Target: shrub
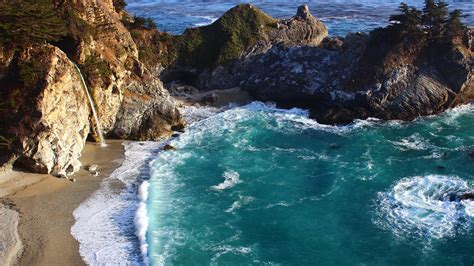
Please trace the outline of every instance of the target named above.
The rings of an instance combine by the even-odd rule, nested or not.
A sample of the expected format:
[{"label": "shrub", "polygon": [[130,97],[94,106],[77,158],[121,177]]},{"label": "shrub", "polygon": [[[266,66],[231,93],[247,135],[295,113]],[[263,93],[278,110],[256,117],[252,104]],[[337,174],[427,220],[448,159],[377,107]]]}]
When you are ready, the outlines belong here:
[{"label": "shrub", "polygon": [[119,12],[123,10],[124,10],[127,5],[128,4],[124,1],[126,0],[113,0],[113,4],[116,10]]},{"label": "shrub", "polygon": [[0,6],[0,43],[20,46],[33,43],[57,41],[68,32],[52,0],[10,0],[8,1],[3,1]]},{"label": "shrub", "polygon": [[148,17],[137,16],[133,16],[133,21],[122,21],[127,28],[132,29],[155,29],[158,27],[157,26],[153,19]]},{"label": "shrub", "polygon": [[93,53],[87,57],[83,65],[85,72],[86,75],[91,79],[96,79],[105,78],[110,76],[113,74],[107,63],[95,53]]}]

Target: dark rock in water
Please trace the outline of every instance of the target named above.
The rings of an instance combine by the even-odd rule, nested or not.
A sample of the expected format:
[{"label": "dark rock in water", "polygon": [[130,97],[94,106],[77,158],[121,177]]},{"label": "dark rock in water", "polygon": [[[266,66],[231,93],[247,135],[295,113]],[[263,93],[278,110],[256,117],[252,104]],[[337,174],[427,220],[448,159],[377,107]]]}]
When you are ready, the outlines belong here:
[{"label": "dark rock in water", "polygon": [[[356,119],[365,119],[373,117],[385,120],[402,120],[409,121],[421,116],[437,114],[455,106],[472,101],[474,97],[473,67],[474,69],[473,51],[463,43],[455,42],[427,41],[422,38],[410,40],[402,38],[396,41],[390,28],[375,30],[368,34],[362,33],[351,33],[343,38],[328,38],[325,29],[316,18],[312,16],[307,7],[302,6],[291,20],[276,21],[271,28],[261,34],[264,38],[254,37],[260,40],[246,50],[239,53],[240,57],[205,69],[197,69],[180,63],[164,71],[170,73],[187,70],[194,77],[192,83],[199,91],[222,90],[238,87],[260,101],[272,101],[284,108],[296,107],[309,109],[311,117],[324,124],[347,124]],[[229,13],[238,17],[245,13],[236,12],[249,9],[242,6]],[[213,51],[203,52],[207,56]],[[472,40],[472,34],[465,37]]]},{"label": "dark rock in water", "polygon": [[466,200],[474,200],[474,193],[465,193],[461,194],[455,193],[450,193],[444,197],[444,201],[445,200],[452,202],[458,202]]},{"label": "dark rock in water", "polygon": [[176,133],[175,133],[171,135],[173,136],[171,137],[176,138],[180,136],[180,134]]},{"label": "dark rock in water", "polygon": [[473,159],[474,159],[474,149],[469,152],[469,157]]},{"label": "dark rock in water", "polygon": [[331,145],[330,143],[330,148],[333,149],[338,149],[342,147],[341,145],[336,143],[332,143]]},{"label": "dark rock in water", "polygon": [[201,102],[206,105],[210,105],[212,106],[217,104],[219,99],[218,100],[218,95],[214,93],[211,93],[203,97]]},{"label": "dark rock in water", "polygon": [[184,124],[179,124],[181,125],[172,126],[171,129],[173,131],[183,133],[185,132],[185,128]]},{"label": "dark rock in water", "polygon": [[460,201],[467,200],[474,200],[474,193],[468,193],[461,195],[460,200]]},{"label": "dark rock in water", "polygon": [[163,150],[168,151],[173,151],[178,150],[173,146],[168,144],[164,146],[163,149]]},{"label": "dark rock in water", "polygon": [[439,170],[444,170],[447,168],[444,166],[438,165],[437,168]]}]

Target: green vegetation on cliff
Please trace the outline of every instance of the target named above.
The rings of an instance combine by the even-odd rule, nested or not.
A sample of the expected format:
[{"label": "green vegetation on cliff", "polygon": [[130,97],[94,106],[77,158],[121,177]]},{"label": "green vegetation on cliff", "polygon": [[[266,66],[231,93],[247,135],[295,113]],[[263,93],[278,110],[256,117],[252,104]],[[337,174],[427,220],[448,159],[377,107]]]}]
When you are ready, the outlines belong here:
[{"label": "green vegetation on cliff", "polygon": [[33,43],[56,41],[67,34],[67,30],[65,24],[57,10],[52,0],[11,0],[0,3],[0,44],[9,45],[20,46]]},{"label": "green vegetation on cliff", "polygon": [[[381,31],[387,35],[391,35],[401,41],[405,38],[413,39],[420,42],[420,40],[449,41],[456,37],[460,37],[464,35],[467,29],[467,28],[461,21],[462,14],[460,10],[455,10],[448,15],[448,4],[442,1],[426,0],[422,11],[417,10],[415,7],[411,7],[404,3],[401,3],[399,10],[399,14],[393,15],[390,18],[391,25]],[[380,31],[374,33],[379,33]]]},{"label": "green vegetation on cliff", "polygon": [[421,11],[414,7],[401,3],[398,10],[400,13],[390,16],[390,25],[384,28],[380,28],[373,30],[370,34],[366,49],[359,63],[359,70],[354,74],[359,78],[354,78],[355,81],[350,82],[349,87],[358,88],[362,87],[366,84],[372,84],[374,80],[380,80],[382,76],[389,74],[392,69],[405,65],[415,65],[418,60],[423,57],[437,58],[437,55],[450,50],[454,47],[467,46],[463,38],[466,36],[467,28],[461,21],[462,13],[458,9],[448,14],[448,6],[444,1],[425,0],[424,8]]},{"label": "green vegetation on cliff", "polygon": [[[274,27],[276,20],[267,15],[252,5],[242,4],[233,8],[226,13],[218,20],[209,26],[187,29],[183,35],[182,45],[179,58],[182,63],[198,67],[212,67],[227,63],[240,57],[244,51],[254,45],[264,36],[268,29]],[[213,54],[208,52],[213,50]]]},{"label": "green vegetation on cliff", "polygon": [[120,12],[120,11],[124,10],[127,5],[126,1],[124,0],[113,0],[113,4],[116,10]]},{"label": "green vegetation on cliff", "polygon": [[182,36],[174,36],[164,32],[160,32],[155,29],[154,23],[150,23],[149,19],[137,17],[131,22],[124,21],[124,23],[131,32],[134,39],[139,49],[140,60],[150,66],[154,66],[159,63],[166,68],[177,61],[182,65],[199,68],[210,68],[230,62],[239,58],[246,50],[255,45],[258,41],[266,38],[268,31],[275,28],[277,20],[267,15],[257,8],[251,5],[245,4],[241,4],[231,9],[211,25],[200,27],[187,29]]}]

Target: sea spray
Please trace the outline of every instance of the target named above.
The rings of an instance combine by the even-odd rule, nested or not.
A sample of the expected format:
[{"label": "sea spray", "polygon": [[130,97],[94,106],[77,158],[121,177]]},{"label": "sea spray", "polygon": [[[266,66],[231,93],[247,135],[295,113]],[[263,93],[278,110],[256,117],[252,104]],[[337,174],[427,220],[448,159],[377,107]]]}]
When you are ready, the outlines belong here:
[{"label": "sea spray", "polygon": [[79,75],[84,89],[87,95],[88,99],[93,115],[94,120],[96,127],[96,133],[99,139],[99,144],[103,147],[107,146],[105,140],[103,136],[101,124],[99,119],[97,113],[94,102],[92,98],[85,80],[79,67],[73,61],[73,64]]},{"label": "sea spray", "polygon": [[125,159],[120,167],[115,170],[111,175],[102,181],[99,189],[95,192],[74,211],[75,223],[71,229],[71,233],[79,243],[81,256],[88,265],[111,265],[115,264],[138,265],[147,263],[145,235],[148,221],[145,203],[148,191],[146,181],[149,176],[149,164],[160,150],[162,143],[156,142],[125,142]]},{"label": "sea spray", "polygon": [[383,228],[394,232],[397,237],[412,237],[440,238],[451,237],[468,231],[473,214],[471,212],[472,200],[461,201],[454,199],[466,193],[472,193],[474,188],[470,186],[468,182],[458,177],[453,176],[429,175],[409,178],[405,178],[397,182],[391,190],[383,193],[379,193],[378,200],[379,209],[376,223]]},{"label": "sea spray", "polygon": [[148,198],[149,183],[146,179],[140,186],[138,195],[139,201],[138,207],[135,215],[134,222],[136,229],[136,234],[139,239],[140,243],[140,249],[142,256],[144,264],[147,265],[149,264],[147,251],[148,245],[146,239],[146,234],[148,229],[148,225],[149,221],[147,215],[147,209],[146,202]]}]

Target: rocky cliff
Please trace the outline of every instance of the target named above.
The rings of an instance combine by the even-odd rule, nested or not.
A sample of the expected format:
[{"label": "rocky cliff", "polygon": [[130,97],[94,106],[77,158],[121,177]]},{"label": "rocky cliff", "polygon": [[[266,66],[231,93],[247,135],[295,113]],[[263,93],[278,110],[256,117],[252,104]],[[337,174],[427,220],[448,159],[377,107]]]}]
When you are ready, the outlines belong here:
[{"label": "rocky cliff", "polygon": [[[165,72],[165,80],[186,85],[194,86],[201,91],[233,88],[238,87],[248,92],[257,100],[272,101],[283,107],[300,107],[310,109],[312,117],[321,123],[338,124],[349,123],[355,119],[377,118],[410,120],[420,116],[436,114],[454,106],[472,101],[474,97],[473,66],[472,35],[467,31],[461,36],[447,38],[441,37],[426,37],[423,31],[412,33],[415,37],[389,27],[368,33],[352,33],[344,37],[330,38],[317,21],[304,6],[299,8],[296,16],[287,22],[280,22],[276,24],[292,25],[292,38],[275,38],[284,41],[266,42],[266,48],[254,53],[255,48],[249,50],[237,59],[205,70],[186,69],[186,65],[179,61]],[[284,29],[279,36],[289,36]],[[310,41],[303,36],[311,36]]]},{"label": "rocky cliff", "polygon": [[[47,29],[41,29],[31,34],[30,39],[22,43],[14,42],[0,41],[0,105],[0,165],[10,165],[14,163],[35,172],[48,173],[64,176],[77,171],[80,165],[78,160],[88,135],[96,135],[96,126],[91,118],[90,106],[80,79],[80,73],[74,68],[74,63],[78,65],[88,86],[104,133],[108,136],[126,139],[155,140],[165,138],[171,134],[173,129],[182,127],[183,123],[175,102],[164,87],[154,69],[150,69],[140,61],[137,47],[129,31],[122,23],[124,17],[130,18],[123,10],[116,10],[112,0],[77,0],[73,1],[53,0],[42,0],[35,3],[17,3],[25,6],[23,12],[15,13],[14,1],[4,5],[0,11],[16,16],[21,20],[25,18],[25,25],[29,24],[28,16],[41,11],[47,17],[53,17],[66,27],[64,32],[55,32],[59,37],[46,41],[38,41],[33,38],[38,35],[49,37]],[[57,21],[51,19],[39,22],[35,29],[47,26]],[[1,33],[9,37],[8,28],[2,24],[3,28]]]},{"label": "rocky cliff", "polygon": [[80,155],[90,128],[89,118],[90,112],[88,101],[78,73],[64,52],[56,47],[49,45],[41,45],[27,48],[15,57],[19,65],[14,66],[15,62],[11,61],[7,66],[20,68],[20,74],[28,85],[27,89],[18,83],[14,82],[3,88],[2,95],[4,100],[1,110],[1,123],[3,142],[3,148],[9,150],[8,154],[4,151],[5,160],[14,160],[31,171],[41,173],[51,173],[57,175],[65,175],[78,170],[80,166],[78,159]]}]

